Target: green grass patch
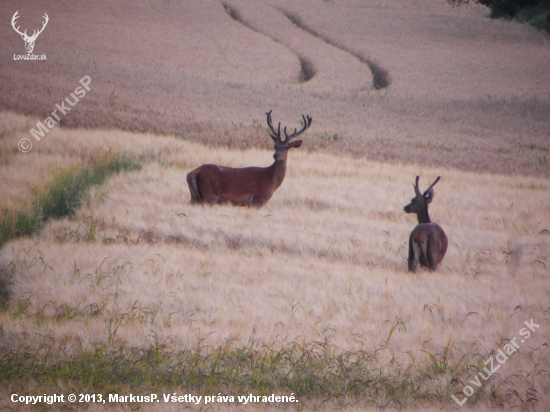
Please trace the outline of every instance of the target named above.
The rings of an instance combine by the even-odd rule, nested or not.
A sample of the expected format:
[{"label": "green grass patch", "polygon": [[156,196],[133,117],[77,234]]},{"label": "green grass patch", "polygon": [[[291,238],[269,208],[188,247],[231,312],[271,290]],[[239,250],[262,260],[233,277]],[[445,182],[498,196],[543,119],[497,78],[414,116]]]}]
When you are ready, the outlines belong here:
[{"label": "green grass patch", "polygon": [[40,220],[34,211],[29,212],[8,210],[10,209],[1,208],[0,211],[0,247],[6,242],[12,238],[23,236],[31,235],[37,232],[40,227]]},{"label": "green grass patch", "polygon": [[550,149],[547,147],[535,144],[520,144],[519,147],[525,149],[537,151],[546,152],[550,152]]},{"label": "green grass patch", "polygon": [[[159,344],[146,348],[124,348],[109,349],[105,346],[72,355],[53,353],[45,348],[40,349],[22,348],[16,351],[5,350],[0,353],[0,384],[10,384],[13,390],[22,391],[32,387],[34,392],[56,387],[71,387],[73,391],[93,393],[148,393],[152,391],[161,394],[176,391],[201,395],[249,395],[295,395],[302,407],[307,403],[321,404],[327,402],[342,406],[354,404],[399,408],[421,403],[452,403],[451,395],[462,390],[460,377],[468,368],[464,361],[452,365],[448,360],[448,347],[443,349],[444,360],[440,360],[441,355],[433,355],[424,363],[417,361],[411,366],[402,368],[395,364],[381,367],[376,357],[376,351],[369,353],[362,351],[336,353],[327,342],[298,343],[294,342],[284,345],[260,345],[242,346],[231,344],[215,347],[200,343],[193,349],[173,351],[168,344]],[[440,367],[435,369],[431,366],[434,359],[439,362]]]},{"label": "green grass patch", "polygon": [[142,167],[132,159],[125,156],[113,156],[95,165],[83,165],[76,169],[60,172],[53,180],[46,191],[37,198],[36,209],[44,221],[50,219],[58,219],[67,216],[71,218],[74,217],[76,210],[80,207],[83,195],[91,186],[103,184],[108,177],[123,171],[139,170]]},{"label": "green grass patch", "polygon": [[131,158],[124,155],[110,155],[100,161],[93,163],[84,163],[77,168],[60,171],[48,185],[44,191],[38,194],[30,211],[0,209],[0,247],[10,239],[33,234],[39,232],[43,224],[51,219],[59,219],[65,217],[73,218],[82,201],[83,195],[91,186],[103,184],[109,176],[125,171],[141,170],[141,165]]},{"label": "green grass patch", "polygon": [[333,134],[326,132],[325,132],[321,134],[319,133],[314,135],[314,137],[327,142],[337,142],[342,140],[342,136],[341,136],[338,134]]}]

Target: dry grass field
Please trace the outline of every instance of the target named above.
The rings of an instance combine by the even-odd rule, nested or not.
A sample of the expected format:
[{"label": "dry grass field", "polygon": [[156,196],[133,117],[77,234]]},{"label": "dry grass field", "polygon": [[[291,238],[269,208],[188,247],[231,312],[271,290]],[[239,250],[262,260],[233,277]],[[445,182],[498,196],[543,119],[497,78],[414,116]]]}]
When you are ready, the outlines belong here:
[{"label": "dry grass field", "polygon": [[[25,410],[26,406],[10,401],[11,394],[93,393],[226,395],[296,395],[298,403],[129,403],[71,405],[82,410],[321,410],[547,410],[550,406],[550,281],[550,40],[546,34],[513,22],[488,20],[481,5],[452,7],[444,1],[319,1],[200,1],[57,3],[9,0],[0,12],[4,22],[20,9],[21,25],[38,25],[45,10],[51,19],[36,43],[35,53],[47,53],[47,62],[13,61],[13,55],[25,52],[21,38],[6,23],[0,29],[0,243],[0,352],[0,405],[7,410]],[[273,157],[263,113],[272,108],[275,122],[297,128],[301,113],[314,117],[301,148],[290,152],[286,180],[263,209],[191,206],[185,175],[203,162],[231,166],[269,166]],[[417,218],[402,211],[414,194],[412,184],[417,174],[423,189],[441,174],[429,215],[446,230],[450,248],[437,272],[407,273],[408,238]],[[38,142],[28,132],[75,90],[84,74],[91,77],[91,90]],[[490,358],[500,369],[485,381],[478,378]],[[29,138],[34,146],[27,154],[17,150],[19,139]],[[461,407],[452,398],[465,398],[466,385],[474,392]],[[61,405],[40,405],[36,409],[59,409]],[[75,191],[88,177],[93,184]]]},{"label": "dry grass field", "polygon": [[[504,405],[544,410],[550,388],[548,377],[548,256],[550,251],[548,181],[542,178],[498,176],[384,163],[297,150],[290,154],[288,177],[267,206],[261,209],[190,206],[185,174],[191,166],[210,161],[233,166],[264,164],[270,159],[270,151],[215,149],[174,138],[119,132],[56,129],[48,136],[51,144],[28,154],[8,154],[1,172],[5,181],[17,174],[25,155],[37,157],[25,170],[26,182],[19,182],[20,205],[47,173],[117,150],[143,160],[143,170],[121,174],[89,192],[75,218],[53,221],[34,237],[16,239],[3,247],[0,257],[8,300],[0,317],[3,350],[44,351],[73,358],[93,349],[145,348],[165,343],[175,354],[188,348],[240,346],[282,348],[293,343],[322,343],[322,352],[369,353],[372,368],[407,378],[417,361],[425,369],[431,360],[447,364],[434,378],[417,383],[435,399],[416,399],[412,396],[371,395],[366,399],[375,405],[404,406],[454,406],[450,396],[475,373],[479,364],[517,335],[526,319],[542,326],[482,389],[476,409],[492,405],[491,396]],[[450,249],[439,272],[412,275],[406,272],[407,239],[417,220],[401,210],[413,194],[411,183],[418,172],[424,185],[439,173],[443,174],[432,207],[432,218],[443,226],[450,239]],[[20,133],[1,141],[6,154]],[[4,124],[27,120],[15,115],[3,115]],[[366,406],[360,395],[346,404]],[[31,392],[36,382],[15,388]],[[460,383],[445,381],[460,376]],[[58,390],[71,388],[67,381]]]}]

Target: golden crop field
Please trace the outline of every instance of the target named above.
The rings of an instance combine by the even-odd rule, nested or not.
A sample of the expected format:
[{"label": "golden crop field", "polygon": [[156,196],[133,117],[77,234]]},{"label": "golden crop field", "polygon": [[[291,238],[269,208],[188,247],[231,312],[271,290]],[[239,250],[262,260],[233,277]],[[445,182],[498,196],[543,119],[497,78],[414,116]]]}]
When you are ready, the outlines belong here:
[{"label": "golden crop field", "polygon": [[[24,52],[22,40],[9,25],[2,27],[0,73],[0,405],[8,411],[28,408],[12,396],[101,393],[108,403],[36,404],[35,409],[122,410],[419,410],[547,410],[550,405],[550,271],[550,39],[543,33],[519,23],[487,19],[487,9],[475,3],[454,8],[444,0],[379,2],[375,1],[171,1],[160,2],[53,4],[38,1],[8,2],[0,14],[6,22],[19,9],[22,25],[39,25],[45,9],[51,19],[34,47],[49,58],[44,62],[14,61],[12,55]],[[275,123],[297,129],[302,114],[312,115],[313,125],[301,136],[302,146],[289,152],[286,179],[264,208],[191,205],[186,173],[205,163],[236,167],[271,165],[273,152],[264,113],[272,108]],[[414,195],[412,184],[418,174],[422,191],[440,175],[429,216],[445,230],[450,244],[444,260],[436,271],[407,271],[408,239],[418,220],[402,210]],[[91,89],[38,141],[29,133],[79,86],[86,75]],[[157,394],[160,402],[110,399],[109,395],[146,395]],[[164,401],[171,394],[202,396],[201,403]],[[264,402],[261,396],[292,396],[297,402]],[[21,139],[29,139],[33,147],[26,153],[17,148]]]}]

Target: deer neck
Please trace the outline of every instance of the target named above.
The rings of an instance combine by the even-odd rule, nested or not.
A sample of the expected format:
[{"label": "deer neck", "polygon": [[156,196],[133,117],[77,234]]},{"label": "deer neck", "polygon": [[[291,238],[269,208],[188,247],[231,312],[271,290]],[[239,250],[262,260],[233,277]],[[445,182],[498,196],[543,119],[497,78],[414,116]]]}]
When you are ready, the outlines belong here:
[{"label": "deer neck", "polygon": [[431,223],[431,220],[429,216],[428,211],[427,204],[425,210],[422,210],[417,213],[418,224]]},{"label": "deer neck", "polygon": [[269,174],[273,183],[274,190],[276,190],[282,183],[285,177],[286,172],[286,168],[287,164],[285,159],[281,161],[275,161],[268,169]]}]

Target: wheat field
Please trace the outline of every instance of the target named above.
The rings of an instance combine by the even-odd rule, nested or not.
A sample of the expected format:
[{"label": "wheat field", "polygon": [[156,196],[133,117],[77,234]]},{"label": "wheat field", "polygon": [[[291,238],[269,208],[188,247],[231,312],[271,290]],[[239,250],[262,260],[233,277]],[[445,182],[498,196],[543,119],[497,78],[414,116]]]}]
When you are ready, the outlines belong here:
[{"label": "wheat field", "polygon": [[[287,1],[211,0],[78,4],[8,0],[0,15],[6,23],[18,9],[23,27],[39,25],[45,9],[51,21],[36,43],[36,53],[48,53],[47,63],[14,61],[11,54],[24,53],[22,40],[7,23],[0,27],[0,403],[7,410],[25,410],[26,406],[10,401],[12,394],[86,393],[232,395],[296,395],[298,403],[200,403],[37,405],[35,409],[124,410],[363,410],[496,410],[547,411],[550,405],[550,286],[548,269],[550,254],[550,39],[545,34],[515,22],[487,19],[487,9],[474,2],[455,8],[444,0],[380,2],[376,0]],[[301,113],[314,117],[300,148],[289,152],[287,176],[268,204],[261,209],[224,206],[191,206],[185,174],[206,162],[235,167],[270,165],[273,159],[264,113],[272,108],[275,122],[298,128]],[[407,273],[408,236],[418,221],[402,209],[415,194],[412,185],[419,174],[421,190],[441,175],[429,213],[450,238],[447,254],[436,272]],[[39,142],[28,133],[73,91],[84,74],[91,77],[91,90]],[[57,188],[69,191],[114,159],[130,166],[90,185],[72,199]],[[491,377],[475,385],[484,367],[514,345],[515,349]],[[57,196],[60,215],[46,213],[46,202]],[[18,150],[18,142],[27,137],[33,144],[28,154]]]},{"label": "wheat field", "polygon": [[[211,162],[238,167],[251,164],[264,165],[270,161],[270,151],[216,149],[174,138],[105,131],[58,130],[50,135],[52,146],[34,153],[46,163],[26,172],[27,182],[41,181],[42,168],[60,167],[59,155],[68,168],[85,157],[99,156],[102,150],[116,150],[147,157],[141,172],[121,174],[89,192],[75,218],[52,221],[38,235],[14,240],[2,248],[0,260],[8,279],[9,305],[1,315],[3,348],[13,350],[28,345],[73,355],[102,344],[108,347],[146,347],[155,341],[170,342],[172,348],[194,347],[201,342],[215,347],[229,343],[283,344],[296,341],[327,342],[327,351],[375,351],[379,365],[389,368],[405,368],[413,358],[424,359],[427,353],[440,355],[450,341],[450,359],[477,354],[485,358],[519,333],[524,321],[533,319],[541,327],[504,366],[494,383],[496,391],[517,391],[521,396],[535,388],[540,396],[536,405],[546,405],[549,388],[544,369],[547,365],[548,320],[549,184],[545,179],[474,174],[454,170],[373,162],[298,149],[289,154],[288,176],[267,206],[261,209],[191,206],[185,175],[191,166]],[[424,188],[440,173],[442,178],[431,206],[431,218],[443,227],[449,238],[449,250],[438,272],[407,273],[408,235],[417,220],[401,210],[414,194],[412,184],[417,173]],[[23,154],[15,154],[6,163],[16,165]],[[3,141],[4,146],[13,145],[14,138]],[[14,172],[5,166],[2,171],[7,176]]]}]

